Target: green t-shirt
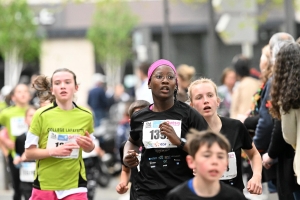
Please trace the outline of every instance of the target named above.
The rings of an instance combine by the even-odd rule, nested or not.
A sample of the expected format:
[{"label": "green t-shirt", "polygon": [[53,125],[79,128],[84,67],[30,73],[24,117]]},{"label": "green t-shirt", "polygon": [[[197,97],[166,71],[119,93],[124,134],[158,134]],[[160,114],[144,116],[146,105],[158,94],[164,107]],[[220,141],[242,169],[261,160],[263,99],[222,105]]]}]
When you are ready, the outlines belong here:
[{"label": "green t-shirt", "polygon": [[[74,109],[66,111],[59,108],[55,102],[54,103],[37,110],[33,117],[29,132],[39,137],[38,145],[40,149],[45,149],[50,146],[50,144],[55,146],[61,145],[75,138],[76,135],[84,135],[86,131],[93,134],[93,117],[91,112],[85,108],[75,105]],[[86,187],[86,179],[84,163],[82,157],[82,149],[80,149],[77,158],[60,158],[50,157],[45,159],[37,160],[36,165],[35,180],[33,186],[36,188],[43,190],[66,190],[81,187]]]},{"label": "green t-shirt", "polygon": [[27,108],[23,108],[16,106],[10,106],[10,107],[3,109],[0,113],[0,125],[1,125],[7,128],[9,136],[10,139],[14,141],[15,141],[16,137],[28,131],[28,127],[26,123],[25,122],[25,115]]},{"label": "green t-shirt", "polygon": [[4,109],[8,107],[8,106],[5,101],[0,101],[0,112]]}]

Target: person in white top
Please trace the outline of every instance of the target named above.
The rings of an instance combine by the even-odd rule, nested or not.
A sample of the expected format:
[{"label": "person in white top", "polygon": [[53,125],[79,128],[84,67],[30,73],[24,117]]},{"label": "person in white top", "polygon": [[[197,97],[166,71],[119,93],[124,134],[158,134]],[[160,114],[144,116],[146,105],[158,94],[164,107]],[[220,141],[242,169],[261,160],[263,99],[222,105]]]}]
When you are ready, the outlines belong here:
[{"label": "person in white top", "polygon": [[139,66],[138,71],[138,75],[141,81],[141,85],[140,86],[136,88],[135,94],[136,100],[143,100],[148,101],[151,105],[153,102],[152,93],[148,86],[148,69],[150,65],[147,63],[143,63]]}]

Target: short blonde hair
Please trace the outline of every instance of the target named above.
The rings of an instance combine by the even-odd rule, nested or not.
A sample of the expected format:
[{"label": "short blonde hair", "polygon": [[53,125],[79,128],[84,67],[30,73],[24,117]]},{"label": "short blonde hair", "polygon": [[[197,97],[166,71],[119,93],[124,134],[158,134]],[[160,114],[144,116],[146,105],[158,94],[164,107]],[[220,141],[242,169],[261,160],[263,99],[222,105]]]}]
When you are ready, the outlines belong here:
[{"label": "short blonde hair", "polygon": [[179,65],[176,70],[179,77],[184,81],[190,81],[188,82],[192,81],[193,77],[194,77],[195,73],[196,72],[194,67],[192,66],[187,65],[185,64],[181,64],[183,65]]},{"label": "short blonde hair", "polygon": [[194,86],[199,85],[203,83],[208,83],[212,85],[214,89],[215,93],[217,97],[218,98],[219,98],[217,90],[217,86],[211,79],[205,78],[202,78],[198,79],[192,82],[189,87],[188,90],[188,96],[190,101],[192,102],[192,95],[191,91]]}]

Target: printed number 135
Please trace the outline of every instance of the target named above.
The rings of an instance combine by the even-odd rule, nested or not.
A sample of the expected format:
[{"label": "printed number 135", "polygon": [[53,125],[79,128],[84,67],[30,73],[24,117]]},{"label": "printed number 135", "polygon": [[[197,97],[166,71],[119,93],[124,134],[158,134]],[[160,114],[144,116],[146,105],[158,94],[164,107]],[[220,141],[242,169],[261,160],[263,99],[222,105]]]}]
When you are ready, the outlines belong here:
[{"label": "printed number 135", "polygon": [[150,131],[151,135],[151,140],[156,139],[166,139],[166,136],[162,134],[161,134],[159,130],[152,130]]}]

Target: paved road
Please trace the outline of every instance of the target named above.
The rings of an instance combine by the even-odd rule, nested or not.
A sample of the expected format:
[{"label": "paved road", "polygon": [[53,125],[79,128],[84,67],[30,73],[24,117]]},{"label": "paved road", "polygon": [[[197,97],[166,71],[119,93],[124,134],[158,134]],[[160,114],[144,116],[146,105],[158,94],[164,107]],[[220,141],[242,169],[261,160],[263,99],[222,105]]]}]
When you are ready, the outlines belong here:
[{"label": "paved road", "polygon": [[[115,186],[117,185],[118,181],[118,177],[114,177],[107,188],[102,188],[98,187],[96,193],[95,200],[129,200],[129,197],[127,197],[128,193],[124,195],[119,195],[115,190]],[[0,200],[12,200],[12,191],[10,190],[5,190],[4,183],[4,170],[2,154],[0,152]],[[257,195],[249,197],[252,200],[278,200],[277,194],[268,194],[270,195],[258,196]]]},{"label": "paved road", "polygon": [[[115,192],[115,187],[118,181],[118,178],[113,178],[108,188],[97,188],[95,200],[129,200],[129,198],[125,195],[120,195]],[[252,196],[251,200],[278,200],[278,198],[276,194],[271,194],[267,197],[268,196],[256,196],[258,195]],[[12,191],[10,190],[8,191],[0,190],[0,200],[12,200]]]}]

